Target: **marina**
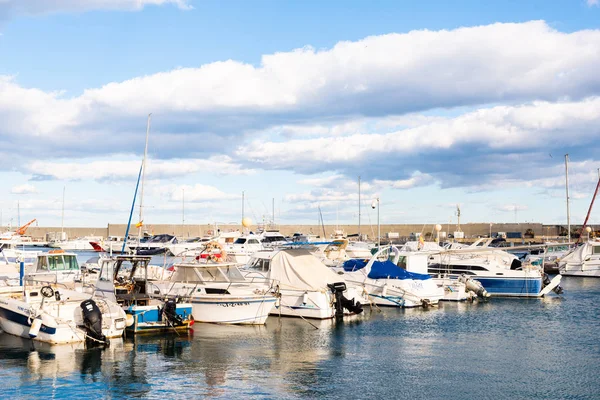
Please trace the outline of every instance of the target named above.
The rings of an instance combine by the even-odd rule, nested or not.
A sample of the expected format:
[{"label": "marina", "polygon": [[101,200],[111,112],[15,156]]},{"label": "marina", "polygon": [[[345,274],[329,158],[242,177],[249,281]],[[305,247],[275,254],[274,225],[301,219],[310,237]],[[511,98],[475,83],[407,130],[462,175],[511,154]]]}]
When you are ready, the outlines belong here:
[{"label": "marina", "polygon": [[0,167],[2,178],[0,209],[0,399],[436,399],[600,400],[600,211],[600,83],[600,0],[523,0],[516,2],[379,1],[219,0],[0,0]]},{"label": "marina", "polygon": [[157,398],[181,388],[200,397],[244,398],[250,396],[261,398],[336,397],[340,391],[351,391],[355,397],[407,397],[436,399],[463,398],[477,392],[484,398],[508,396],[516,398],[595,398],[598,385],[597,366],[600,349],[595,336],[588,333],[598,331],[599,313],[595,305],[600,292],[595,278],[571,278],[563,282],[569,297],[537,300],[494,299],[489,302],[464,303],[444,302],[440,307],[427,309],[383,308],[379,311],[369,311],[341,324],[329,320],[313,322],[318,329],[297,318],[269,318],[265,326],[229,326],[197,323],[191,333],[119,339],[106,349],[86,349],[82,345],[48,346],[0,333],[0,378],[4,384],[4,395],[11,397],[75,398],[74,394],[84,390],[92,397],[140,397]]}]

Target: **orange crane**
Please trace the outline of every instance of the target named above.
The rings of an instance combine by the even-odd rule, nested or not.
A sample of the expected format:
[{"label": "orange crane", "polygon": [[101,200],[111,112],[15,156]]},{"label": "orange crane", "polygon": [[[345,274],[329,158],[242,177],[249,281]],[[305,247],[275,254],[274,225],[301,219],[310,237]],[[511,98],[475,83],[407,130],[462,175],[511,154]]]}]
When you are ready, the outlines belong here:
[{"label": "orange crane", "polygon": [[16,229],[15,233],[18,235],[24,235],[27,229],[32,223],[36,221],[36,219],[33,219],[24,225]]}]

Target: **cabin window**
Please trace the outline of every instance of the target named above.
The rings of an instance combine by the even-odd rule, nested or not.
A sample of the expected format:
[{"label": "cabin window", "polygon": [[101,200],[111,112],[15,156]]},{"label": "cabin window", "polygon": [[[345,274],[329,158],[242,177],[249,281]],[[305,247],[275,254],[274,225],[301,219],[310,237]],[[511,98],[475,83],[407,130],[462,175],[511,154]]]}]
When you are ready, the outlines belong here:
[{"label": "cabin window", "polygon": [[62,256],[51,256],[53,257],[48,257],[48,269],[51,271],[60,271],[65,270],[65,268],[64,261]]},{"label": "cabin window", "polygon": [[233,243],[236,244],[244,244],[246,242],[246,238],[239,238]]},{"label": "cabin window", "polygon": [[38,266],[37,269],[40,270],[47,271],[48,269],[47,258],[45,257],[40,257],[38,262]]},{"label": "cabin window", "polygon": [[600,246],[593,246],[592,253],[593,254],[600,254]]},{"label": "cabin window", "polygon": [[249,241],[248,239],[248,244],[259,244],[258,240],[254,239],[250,239]]},{"label": "cabin window", "polygon": [[66,269],[71,270],[78,270],[79,268],[76,257],[74,256],[65,256],[65,259]]}]

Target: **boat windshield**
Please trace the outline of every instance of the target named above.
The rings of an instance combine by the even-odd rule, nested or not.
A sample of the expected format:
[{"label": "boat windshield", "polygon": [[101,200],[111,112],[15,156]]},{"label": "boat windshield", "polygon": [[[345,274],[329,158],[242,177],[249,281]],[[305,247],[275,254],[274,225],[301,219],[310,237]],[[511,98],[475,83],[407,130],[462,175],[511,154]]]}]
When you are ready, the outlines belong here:
[{"label": "boat windshield", "polygon": [[247,267],[251,269],[252,269],[263,272],[267,272],[269,271],[270,263],[270,259],[256,258],[252,258],[254,259],[251,259]]},{"label": "boat windshield", "polygon": [[194,266],[176,266],[176,272],[173,277],[173,280],[185,282],[245,282],[245,279],[237,267],[232,265],[224,265],[220,266],[214,265],[216,266],[200,266],[202,267]]},{"label": "boat windshield", "polygon": [[236,244],[245,244],[246,242],[246,238],[239,238],[233,243]]},{"label": "boat windshield", "polygon": [[38,261],[37,270],[40,271],[54,271],[75,270],[79,270],[79,266],[75,255],[64,255],[51,255],[43,257],[39,257]]}]

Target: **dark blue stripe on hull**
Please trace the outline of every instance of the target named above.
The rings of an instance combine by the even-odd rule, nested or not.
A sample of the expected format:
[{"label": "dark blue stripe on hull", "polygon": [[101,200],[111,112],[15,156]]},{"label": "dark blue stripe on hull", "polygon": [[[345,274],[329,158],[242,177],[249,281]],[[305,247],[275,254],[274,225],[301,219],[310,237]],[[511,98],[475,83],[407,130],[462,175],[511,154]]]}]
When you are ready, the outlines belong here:
[{"label": "dark blue stripe on hull", "polygon": [[490,294],[495,295],[529,296],[536,295],[542,290],[542,282],[541,278],[532,278],[528,279],[522,278],[487,278],[474,276],[473,278],[479,281]]},{"label": "dark blue stripe on hull", "polygon": [[[17,324],[22,325],[27,327],[31,327],[28,317],[22,314],[17,313],[11,310],[0,307],[0,317]],[[42,332],[52,335],[56,333],[56,328],[46,326],[42,324],[40,330]]]}]

